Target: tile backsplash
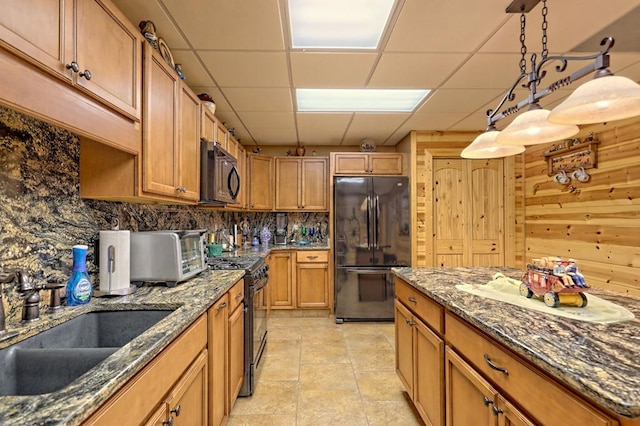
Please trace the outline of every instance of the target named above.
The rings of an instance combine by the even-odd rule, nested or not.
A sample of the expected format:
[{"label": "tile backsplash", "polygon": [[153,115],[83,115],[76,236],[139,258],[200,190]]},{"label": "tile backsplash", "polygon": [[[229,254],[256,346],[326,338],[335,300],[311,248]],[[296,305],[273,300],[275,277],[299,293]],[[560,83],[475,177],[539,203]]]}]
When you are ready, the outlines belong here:
[{"label": "tile backsplash", "polygon": [[[30,275],[35,283],[42,284],[49,277],[68,278],[71,268],[71,247],[76,244],[87,244],[89,248],[87,266],[95,286],[98,274],[93,248],[99,230],[111,229],[114,223],[119,222],[120,229],[135,231],[163,229],[229,229],[246,219],[252,229],[267,226],[275,233],[275,213],[229,212],[202,210],[189,206],[155,205],[112,202],[84,199],[79,197],[79,139],[77,135],[6,108],[0,108],[0,273],[21,269]],[[327,236],[328,213],[288,213],[290,233],[293,225],[321,227]],[[21,305],[14,287],[5,284],[2,288],[8,323],[19,320]],[[48,300],[48,295],[43,290],[43,308]]]}]

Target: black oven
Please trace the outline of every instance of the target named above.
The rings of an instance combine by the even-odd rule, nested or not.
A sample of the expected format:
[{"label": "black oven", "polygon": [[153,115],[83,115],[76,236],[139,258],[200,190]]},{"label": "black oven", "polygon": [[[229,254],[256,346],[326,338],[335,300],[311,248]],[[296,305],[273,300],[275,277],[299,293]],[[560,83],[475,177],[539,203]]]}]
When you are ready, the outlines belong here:
[{"label": "black oven", "polygon": [[240,190],[240,176],[238,172],[236,159],[216,142],[211,142],[201,138],[201,177],[200,204],[215,205],[232,204],[238,202],[237,197]]}]

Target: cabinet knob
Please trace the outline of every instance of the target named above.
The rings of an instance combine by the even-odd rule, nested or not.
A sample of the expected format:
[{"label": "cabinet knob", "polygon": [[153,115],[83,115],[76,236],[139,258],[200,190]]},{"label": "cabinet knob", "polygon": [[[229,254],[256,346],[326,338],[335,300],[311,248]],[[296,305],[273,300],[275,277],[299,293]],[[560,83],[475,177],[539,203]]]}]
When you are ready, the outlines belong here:
[{"label": "cabinet knob", "polygon": [[80,77],[84,77],[87,81],[91,80],[92,76],[92,74],[89,70],[85,70],[85,71],[80,73],[79,75]]},{"label": "cabinet knob", "polygon": [[493,412],[495,416],[499,416],[497,415],[504,413],[504,411],[498,408],[494,405],[492,409],[493,409]]},{"label": "cabinet knob", "polygon": [[80,72],[79,71],[79,66],[76,61],[72,61],[70,64],[66,64],[66,69],[69,69],[76,73]]},{"label": "cabinet knob", "polygon": [[494,401],[485,396],[483,396],[483,402],[485,406],[488,406],[494,403]]},{"label": "cabinet knob", "polygon": [[174,414],[177,418],[180,414],[181,406],[179,405],[169,411]]},{"label": "cabinet knob", "polygon": [[173,421],[173,417],[169,417],[168,419],[163,421],[162,424],[162,425],[166,425],[169,426],[173,425],[174,419]]}]

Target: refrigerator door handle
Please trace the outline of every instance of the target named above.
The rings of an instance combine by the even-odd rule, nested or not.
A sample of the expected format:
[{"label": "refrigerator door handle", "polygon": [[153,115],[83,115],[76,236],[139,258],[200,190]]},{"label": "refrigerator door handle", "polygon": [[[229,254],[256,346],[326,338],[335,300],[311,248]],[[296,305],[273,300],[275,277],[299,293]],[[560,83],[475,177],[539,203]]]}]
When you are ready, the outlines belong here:
[{"label": "refrigerator door handle", "polygon": [[380,249],[379,244],[379,216],[380,212],[379,205],[379,197],[377,193],[375,196],[374,224],[374,239],[375,249],[378,250]]},{"label": "refrigerator door handle", "polygon": [[371,240],[371,221],[372,223],[371,216],[371,199],[370,195],[367,195],[366,199],[367,211],[367,248],[369,251],[372,247]]}]

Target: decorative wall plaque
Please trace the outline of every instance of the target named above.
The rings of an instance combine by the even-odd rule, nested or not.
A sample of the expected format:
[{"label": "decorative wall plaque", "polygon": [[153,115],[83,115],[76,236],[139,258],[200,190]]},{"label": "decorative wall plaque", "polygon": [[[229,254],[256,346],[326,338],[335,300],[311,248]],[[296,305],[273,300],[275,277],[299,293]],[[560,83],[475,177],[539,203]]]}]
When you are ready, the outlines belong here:
[{"label": "decorative wall plaque", "polygon": [[588,169],[597,167],[597,147],[600,142],[590,137],[588,141],[581,142],[577,140],[569,147],[556,150],[545,154],[545,158],[548,164],[548,175],[553,176],[562,171],[569,173],[579,168]]}]

